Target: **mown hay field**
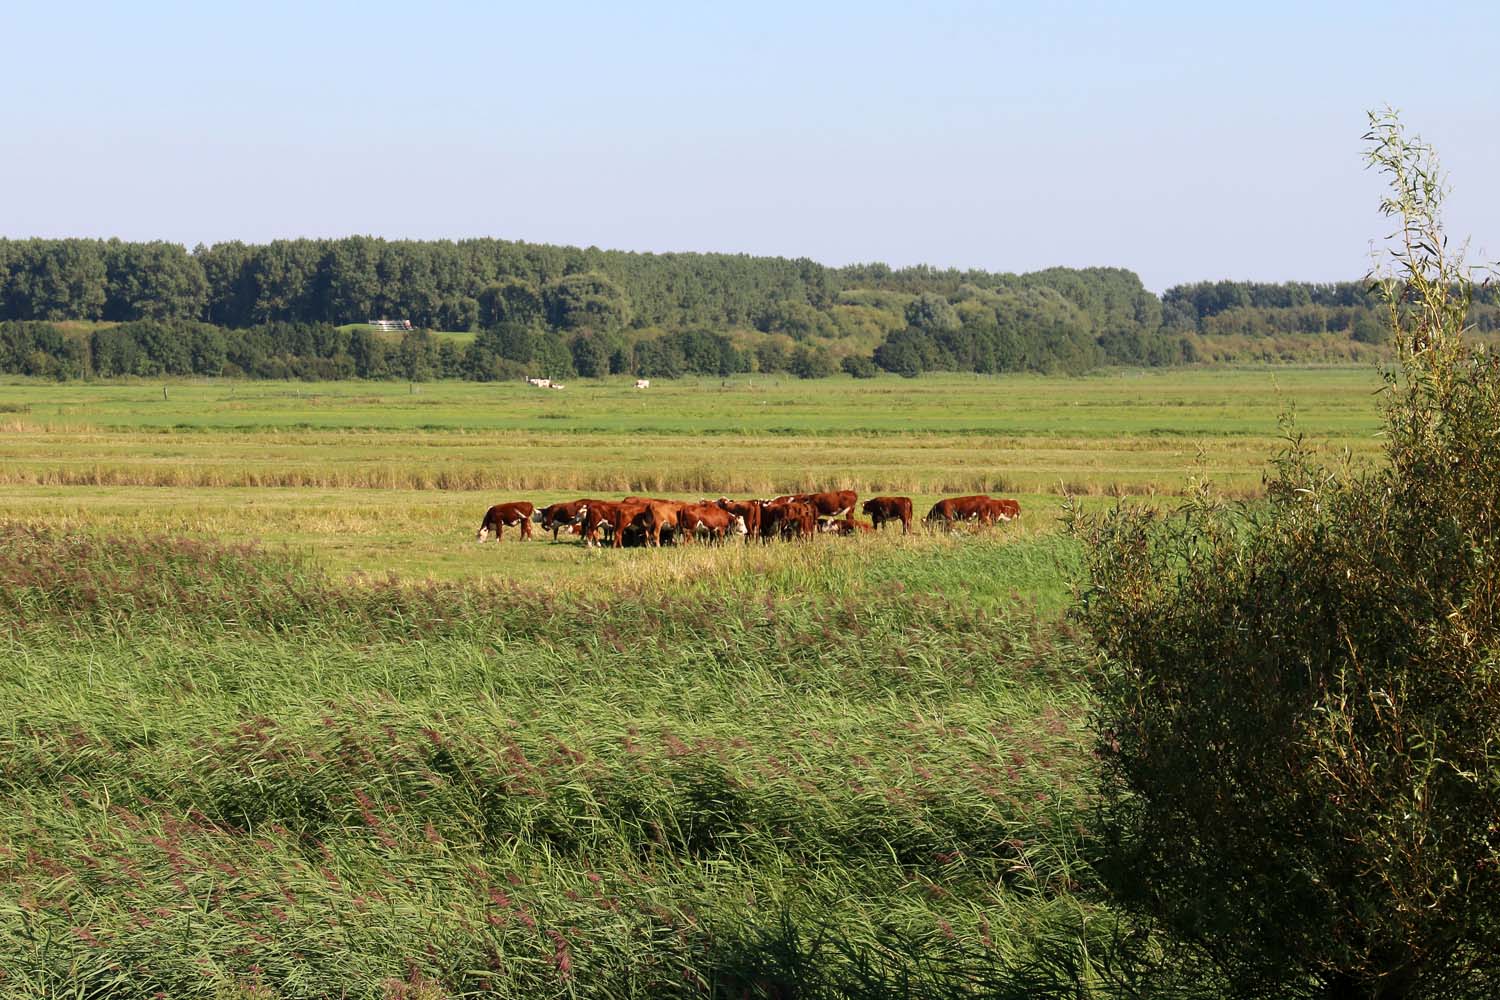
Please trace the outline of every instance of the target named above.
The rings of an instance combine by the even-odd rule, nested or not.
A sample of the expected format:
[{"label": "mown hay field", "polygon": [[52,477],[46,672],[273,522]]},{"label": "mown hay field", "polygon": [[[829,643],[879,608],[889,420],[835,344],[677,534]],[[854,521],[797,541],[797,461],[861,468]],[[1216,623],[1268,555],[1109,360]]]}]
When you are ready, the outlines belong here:
[{"label": "mown hay field", "polygon": [[94,385],[0,384],[0,515],[116,530],[193,530],[232,540],[262,540],[322,552],[336,571],[442,576],[503,573],[536,580],[573,572],[577,557],[536,548],[476,554],[464,547],[487,504],[511,498],[543,503],[581,495],[750,496],[830,488],[913,495],[922,511],[939,495],[980,492],[1020,497],[1029,531],[1051,523],[1059,495],[1171,495],[1181,491],[1189,474],[1210,478],[1229,493],[1254,495],[1268,456],[1280,445],[1279,414],[1292,409],[1310,439],[1367,456],[1376,444],[1378,378],[1368,367],[1110,372],[1082,378],[994,377],[803,381],[754,377],[658,382],[641,392],[622,379],[574,382],[559,392],[506,384],[143,382]]},{"label": "mown hay field", "polygon": [[[1029,379],[662,384],[640,394],[611,382],[546,392],[522,386],[171,384],[0,385],[0,883],[0,995],[152,998],[765,997],[1120,997],[1159,942],[1112,909],[1092,868],[1091,651],[1065,614],[1081,555],[1055,522],[1065,486],[1105,505],[1111,492],[1173,495],[1195,473],[1253,495],[1287,402],[1313,438],[1371,454],[1377,380],[1368,370],[1276,370]],[[934,496],[980,486],[1021,496],[1023,519],[995,529],[780,544],[603,552],[547,541],[476,546],[472,536],[487,502],[598,492],[771,492],[808,485],[842,485]],[[1184,969],[1172,996],[1215,996],[1212,975]]]}]

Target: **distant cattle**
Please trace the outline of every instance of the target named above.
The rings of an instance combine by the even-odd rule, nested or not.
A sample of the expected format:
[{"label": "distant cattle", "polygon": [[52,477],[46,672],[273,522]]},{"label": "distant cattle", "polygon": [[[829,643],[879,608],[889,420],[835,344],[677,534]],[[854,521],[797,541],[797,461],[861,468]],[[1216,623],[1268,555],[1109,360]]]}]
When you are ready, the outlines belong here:
[{"label": "distant cattle", "polygon": [[728,534],[746,535],[748,530],[744,517],[724,509],[713,503],[702,503],[694,505],[685,505],[678,511],[678,520],[681,531],[681,539],[685,542],[691,541],[700,531],[706,534],[710,541],[723,541]]},{"label": "distant cattle", "polygon": [[1008,521],[1020,515],[1019,503],[1012,499],[991,498],[985,494],[940,500],[927,515],[927,522],[941,522],[950,527],[955,522],[974,521],[982,525],[987,525],[1002,521]]},{"label": "distant cattle", "polygon": [[980,522],[988,524],[998,521],[1008,521],[1020,516],[1020,508],[1017,501],[1013,499],[991,499],[984,506],[979,515]]},{"label": "distant cattle", "polygon": [[534,508],[530,502],[521,501],[494,505],[487,510],[477,534],[476,540],[482,544],[492,531],[497,541],[502,540],[504,526],[520,526],[522,540],[532,538],[531,524]]},{"label": "distant cattle", "polygon": [[687,505],[674,501],[653,500],[647,503],[642,522],[646,530],[647,543],[654,546],[660,546],[663,532],[669,532],[672,541],[677,541],[680,535],[679,520],[679,512]]},{"label": "distant cattle", "polygon": [[580,499],[571,501],[552,504],[533,514],[533,520],[541,525],[542,530],[552,530],[553,540],[557,539],[560,530],[565,527],[581,525],[590,504],[599,502],[589,499]]},{"label": "distant cattle", "polygon": [[955,522],[960,522],[978,518],[991,499],[986,495],[974,495],[940,500],[933,506],[926,518],[929,523],[941,522],[946,526],[951,526]]},{"label": "distant cattle", "polygon": [[817,509],[811,504],[795,500],[783,500],[779,498],[762,506],[761,529],[763,538],[781,537],[787,539],[793,538],[810,539],[816,535],[818,517]]},{"label": "distant cattle", "polygon": [[743,519],[746,530],[745,534],[751,539],[760,537],[761,515],[763,502],[758,500],[734,501],[721,497],[714,503],[720,508]]},{"label": "distant cattle", "polygon": [[792,495],[786,499],[811,505],[814,509],[816,518],[837,518],[841,517],[852,518],[857,499],[857,493],[849,490],[818,493],[812,493]]},{"label": "distant cattle", "polygon": [[912,519],[912,500],[908,497],[883,496],[867,500],[862,506],[861,511],[872,519],[874,529],[880,529],[884,523],[896,521],[901,522],[903,535],[910,532]]},{"label": "distant cattle", "polygon": [[608,530],[613,547],[623,547],[625,531],[637,526],[636,522],[645,512],[647,505],[643,503],[618,503],[601,501],[589,504],[582,526],[582,533],[585,544],[591,546],[599,544],[602,530]]}]

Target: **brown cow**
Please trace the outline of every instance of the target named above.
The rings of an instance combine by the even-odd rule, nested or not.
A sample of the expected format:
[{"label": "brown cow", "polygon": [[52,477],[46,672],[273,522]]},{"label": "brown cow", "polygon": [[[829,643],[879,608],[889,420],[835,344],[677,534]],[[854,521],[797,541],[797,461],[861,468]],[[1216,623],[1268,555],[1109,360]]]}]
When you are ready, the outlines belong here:
[{"label": "brown cow", "polygon": [[855,519],[843,520],[835,523],[835,529],[839,534],[847,536],[858,534],[873,534],[877,529],[872,523]]},{"label": "brown cow", "polygon": [[591,499],[579,499],[571,501],[556,503],[543,508],[533,516],[533,520],[540,524],[544,531],[550,529],[556,541],[561,528],[580,525],[586,515],[588,506],[598,502]]},{"label": "brown cow", "polygon": [[597,501],[589,505],[583,524],[584,543],[591,546],[598,542],[601,527],[607,527],[611,532],[613,548],[623,547],[625,531],[630,528],[644,527],[642,520],[648,505],[637,503],[619,503]]},{"label": "brown cow", "polygon": [[1008,521],[1020,516],[1020,508],[1018,502],[1013,499],[990,499],[984,505],[979,514],[979,520],[981,524],[992,524],[998,521]]},{"label": "brown cow", "polygon": [[937,502],[929,512],[925,520],[930,523],[942,521],[946,527],[950,527],[954,521],[965,521],[979,517],[986,508],[985,505],[992,499],[985,495],[974,495],[961,497],[944,499]]},{"label": "brown cow", "polygon": [[763,506],[761,525],[763,539],[772,537],[812,539],[817,529],[817,509],[810,504],[798,501],[777,502],[773,501]]},{"label": "brown cow", "polygon": [[532,537],[531,520],[534,510],[532,503],[523,501],[493,505],[486,511],[476,537],[477,542],[483,543],[493,530],[497,542],[503,539],[503,526],[520,526],[522,541]]},{"label": "brown cow", "polygon": [[742,519],[745,526],[747,539],[760,537],[761,515],[763,502],[758,500],[734,501],[722,497],[714,503],[721,509]]},{"label": "brown cow", "polygon": [[911,531],[912,511],[912,500],[908,497],[883,496],[867,500],[862,506],[862,512],[870,517],[875,529],[880,529],[884,523],[900,520],[903,535]]},{"label": "brown cow", "polygon": [[840,518],[852,519],[857,501],[857,492],[849,490],[791,495],[788,500],[809,504],[813,507],[817,518]]},{"label": "brown cow", "polygon": [[679,524],[682,529],[681,538],[683,542],[691,542],[699,529],[705,530],[711,540],[723,541],[729,533],[745,535],[748,530],[744,517],[724,509],[716,504],[707,502],[695,505],[685,505],[678,513]]},{"label": "brown cow", "polygon": [[648,544],[659,547],[661,543],[661,535],[664,530],[669,531],[674,542],[679,536],[679,512],[688,505],[672,501],[651,501],[645,505],[645,512],[642,519],[646,532]]}]

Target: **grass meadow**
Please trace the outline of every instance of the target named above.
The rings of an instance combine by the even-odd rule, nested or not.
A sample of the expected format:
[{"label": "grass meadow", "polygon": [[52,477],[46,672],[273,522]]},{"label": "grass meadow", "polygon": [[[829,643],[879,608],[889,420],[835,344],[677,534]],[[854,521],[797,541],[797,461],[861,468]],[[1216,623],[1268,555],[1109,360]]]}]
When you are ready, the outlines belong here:
[{"label": "grass meadow", "polygon": [[[169,383],[0,385],[0,864],[0,992],[7,996],[270,998],[985,996],[1017,997],[1214,996],[1214,981],[1199,974],[1132,986],[1160,943],[1110,908],[1091,866],[1090,651],[1065,614],[1081,555],[1055,525],[1064,488],[1099,506],[1131,493],[1165,504],[1196,474],[1253,498],[1284,407],[1324,446],[1374,454],[1378,378],[1363,368],[1116,373],[1080,378],[675,382],[637,392],[614,380],[547,392],[520,385]],[[1023,518],[993,531],[613,552],[548,541],[474,546],[473,533],[487,503],[592,493],[763,494],[819,484],[917,496],[982,489],[1021,497]]]}]

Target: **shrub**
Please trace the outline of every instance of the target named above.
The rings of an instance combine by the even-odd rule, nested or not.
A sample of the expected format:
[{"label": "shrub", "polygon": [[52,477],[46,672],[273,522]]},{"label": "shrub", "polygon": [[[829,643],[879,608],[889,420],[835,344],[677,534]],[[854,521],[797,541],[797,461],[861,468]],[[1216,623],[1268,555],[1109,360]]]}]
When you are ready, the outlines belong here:
[{"label": "shrub", "polygon": [[1072,519],[1090,544],[1090,579],[1079,612],[1106,656],[1096,683],[1110,878],[1123,903],[1159,923],[1219,969],[1235,995],[1348,997],[1493,996],[1500,983],[1500,429],[1500,363],[1463,337],[1471,283],[1443,250],[1438,211],[1444,191],[1428,148],[1405,138],[1394,116],[1371,116],[1372,163],[1390,175],[1394,192],[1383,208],[1402,221],[1394,276],[1380,281],[1401,366],[1386,374],[1386,465],[1376,470],[1318,465],[1294,433],[1268,480],[1268,501],[1260,507],[1222,505],[1207,488],[1170,518],[1127,507],[1095,520]]},{"label": "shrub", "polygon": [[836,371],[835,363],[827,349],[822,347],[812,348],[800,346],[791,354],[790,371],[800,379],[813,379],[829,377]]},{"label": "shrub", "polygon": [[866,379],[876,377],[878,370],[871,357],[860,355],[851,355],[843,359],[841,366],[843,371],[855,378]]}]

